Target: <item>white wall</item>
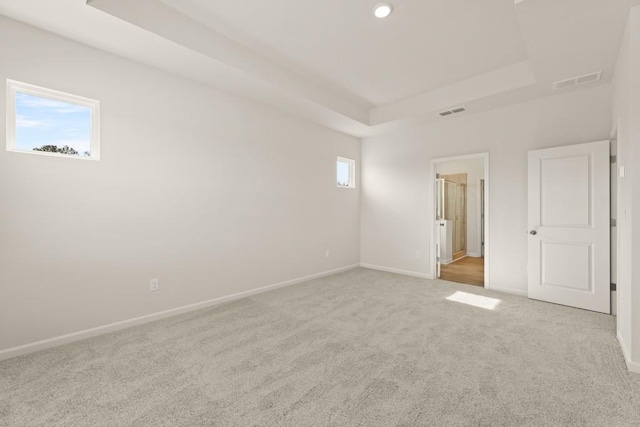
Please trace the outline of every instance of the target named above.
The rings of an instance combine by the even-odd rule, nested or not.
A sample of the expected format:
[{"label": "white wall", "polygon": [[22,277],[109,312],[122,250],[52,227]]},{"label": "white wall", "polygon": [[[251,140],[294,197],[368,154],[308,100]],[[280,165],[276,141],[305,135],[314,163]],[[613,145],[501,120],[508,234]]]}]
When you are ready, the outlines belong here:
[{"label": "white wall", "polygon": [[[484,152],[490,152],[489,188],[490,208],[490,286],[494,288],[522,294],[526,292],[527,238],[527,150],[609,139],[611,124],[611,85],[600,86],[567,92],[529,102],[487,112],[454,119],[444,119],[438,124],[414,126],[409,129],[377,137],[365,139],[362,146],[362,201],[361,250],[363,263],[430,276],[429,219],[432,206],[432,188],[429,177],[429,159]],[[419,259],[415,252],[419,252],[423,255]]]},{"label": "white wall", "polygon": [[[100,162],[76,160],[0,151],[0,351],[66,334],[359,263],[359,190],[336,189],[335,164],[337,155],[360,160],[360,141],[213,89],[105,53],[0,16],[0,92],[4,100],[5,80],[10,78],[99,100],[101,104],[102,149]],[[149,279],[160,277],[160,292],[149,292]],[[0,118],[5,116],[5,102],[0,102]],[[1,119],[0,134],[5,135],[5,119]]]},{"label": "white wall", "polygon": [[637,259],[640,252],[640,226],[633,226],[640,223],[640,210],[634,211],[634,201],[640,200],[640,175],[636,174],[634,166],[640,161],[640,6],[632,8],[616,69],[614,85],[613,132],[617,137],[618,167],[625,167],[625,177],[618,179],[617,216],[618,223],[617,232],[618,263],[617,278],[617,320],[618,336],[630,369],[640,373],[640,280],[640,264]]},{"label": "white wall", "polygon": [[481,256],[481,220],[480,197],[480,180],[484,178],[484,160],[480,158],[475,159],[457,160],[436,163],[436,173],[446,175],[450,174],[467,173],[467,179],[467,255],[477,257]]}]

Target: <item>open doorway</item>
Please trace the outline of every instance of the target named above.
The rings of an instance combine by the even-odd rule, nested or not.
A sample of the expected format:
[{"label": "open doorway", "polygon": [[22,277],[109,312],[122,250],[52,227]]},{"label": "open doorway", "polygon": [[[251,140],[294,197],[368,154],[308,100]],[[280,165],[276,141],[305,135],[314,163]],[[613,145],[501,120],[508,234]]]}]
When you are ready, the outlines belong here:
[{"label": "open doorway", "polygon": [[488,153],[435,160],[432,161],[433,182],[435,186],[434,197],[434,214],[435,220],[433,238],[435,248],[435,277],[443,280],[484,287],[488,287],[487,261],[488,253],[486,242],[488,225]]}]

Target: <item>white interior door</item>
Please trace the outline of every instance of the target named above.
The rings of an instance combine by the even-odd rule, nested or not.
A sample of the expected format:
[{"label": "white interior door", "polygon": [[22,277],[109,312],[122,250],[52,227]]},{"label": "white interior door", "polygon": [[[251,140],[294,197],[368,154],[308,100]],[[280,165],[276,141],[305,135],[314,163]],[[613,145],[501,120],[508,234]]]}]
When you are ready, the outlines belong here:
[{"label": "white interior door", "polygon": [[539,150],[529,152],[528,165],[528,223],[529,227],[528,258],[528,294],[531,298],[610,314],[610,210],[609,141],[598,142]]}]

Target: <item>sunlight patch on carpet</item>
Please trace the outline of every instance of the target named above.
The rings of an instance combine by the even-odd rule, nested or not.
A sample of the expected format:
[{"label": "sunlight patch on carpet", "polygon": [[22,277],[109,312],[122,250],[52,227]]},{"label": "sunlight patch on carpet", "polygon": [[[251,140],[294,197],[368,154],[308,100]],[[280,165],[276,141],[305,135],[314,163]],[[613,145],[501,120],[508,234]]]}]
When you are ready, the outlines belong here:
[{"label": "sunlight patch on carpet", "polygon": [[459,291],[458,291],[446,298],[447,300],[461,303],[466,304],[485,309],[494,310],[502,300],[482,296]]}]

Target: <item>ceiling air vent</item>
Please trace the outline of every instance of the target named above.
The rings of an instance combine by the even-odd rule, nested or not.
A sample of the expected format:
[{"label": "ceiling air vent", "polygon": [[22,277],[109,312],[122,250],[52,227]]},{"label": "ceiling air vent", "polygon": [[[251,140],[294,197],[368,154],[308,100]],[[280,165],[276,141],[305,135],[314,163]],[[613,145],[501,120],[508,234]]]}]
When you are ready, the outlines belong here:
[{"label": "ceiling air vent", "polygon": [[561,90],[577,86],[595,82],[600,80],[602,75],[602,71],[597,72],[589,74],[575,77],[568,79],[556,82],[552,85],[554,90]]},{"label": "ceiling air vent", "polygon": [[464,107],[459,107],[451,110],[443,111],[439,113],[438,114],[442,117],[450,116],[451,115],[461,113],[466,111],[466,108]]}]

